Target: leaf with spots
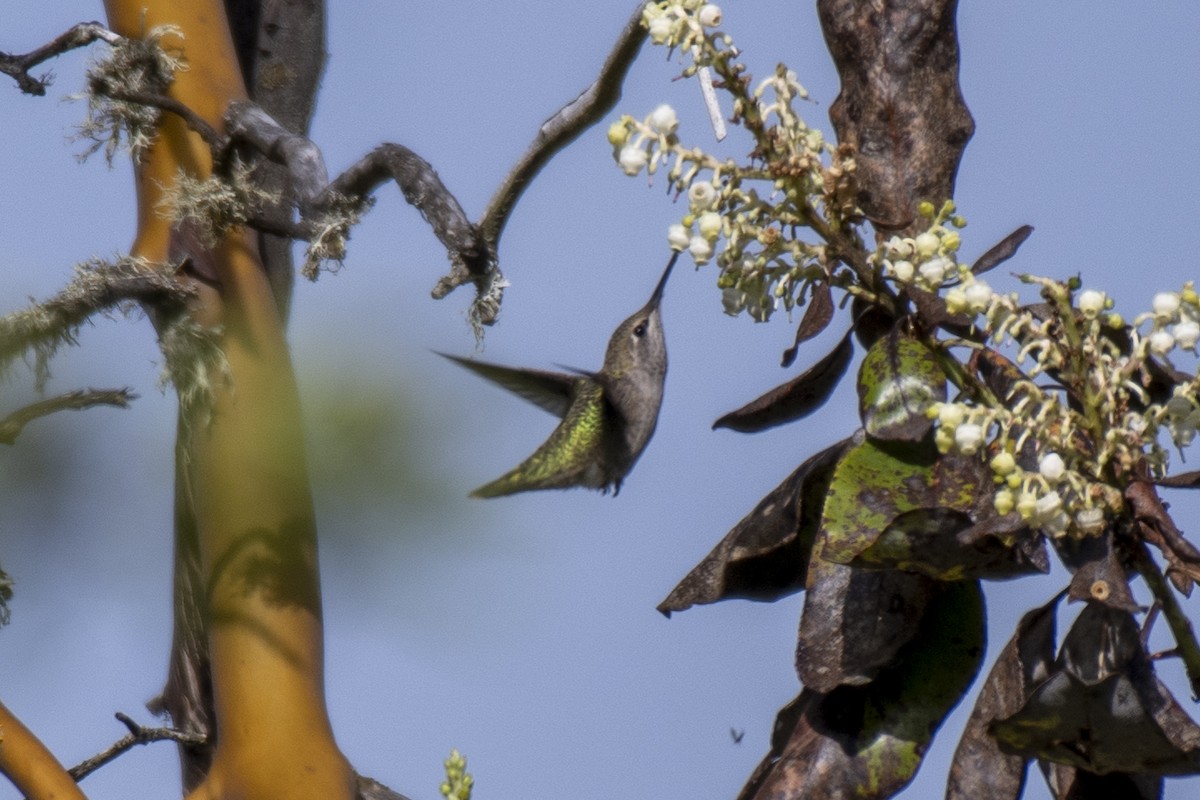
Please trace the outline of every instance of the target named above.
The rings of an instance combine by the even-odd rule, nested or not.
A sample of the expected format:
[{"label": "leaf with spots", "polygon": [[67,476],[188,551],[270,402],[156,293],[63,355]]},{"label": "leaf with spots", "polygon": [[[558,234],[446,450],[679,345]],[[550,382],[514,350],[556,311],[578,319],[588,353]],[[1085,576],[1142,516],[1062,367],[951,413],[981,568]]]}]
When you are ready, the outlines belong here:
[{"label": "leaf with spots", "polygon": [[1049,559],[1041,535],[1021,524],[1017,514],[1009,515],[1017,525],[1000,528],[994,524],[1004,518],[994,517],[977,526],[966,512],[945,508],[923,508],[902,513],[887,527],[879,538],[852,561],[854,565],[870,568],[889,568],[919,573],[938,580],[997,579],[1049,572]]},{"label": "leaf with spots", "polygon": [[879,442],[863,437],[840,461],[834,473],[822,518],[823,559],[847,565],[875,542],[902,515],[913,511],[939,509],[960,512],[976,519],[991,516],[992,481],[986,466],[979,458],[950,454],[940,455],[929,444],[909,445]]},{"label": "leaf with spots", "polygon": [[932,427],[932,420],[925,415],[929,405],[946,400],[946,376],[932,351],[917,339],[896,327],[869,349],[863,360],[858,377],[859,410],[867,435],[875,439],[891,441],[916,442],[925,437]]}]

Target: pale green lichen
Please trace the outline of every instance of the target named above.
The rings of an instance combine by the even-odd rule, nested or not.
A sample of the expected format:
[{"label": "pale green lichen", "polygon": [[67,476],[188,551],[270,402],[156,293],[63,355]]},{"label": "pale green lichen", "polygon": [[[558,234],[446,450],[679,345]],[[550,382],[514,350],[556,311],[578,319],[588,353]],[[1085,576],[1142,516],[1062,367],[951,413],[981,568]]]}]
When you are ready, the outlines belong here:
[{"label": "pale green lichen", "polygon": [[107,57],[94,63],[88,71],[88,91],[71,99],[87,98],[87,119],[80,125],[75,138],[88,140],[92,143],[79,157],[83,160],[102,148],[110,166],[123,141],[133,161],[138,164],[156,135],[161,112],[152,106],[120,98],[125,95],[164,95],[177,72],[187,68],[180,52],[162,47],[162,40],[168,36],[183,38],[179,28],[167,25],[153,28],[141,39],[123,38],[113,45]]},{"label": "pale green lichen", "polygon": [[260,188],[253,179],[253,168],[236,160],[225,175],[212,175],[203,181],[182,170],[177,173],[174,184],[165,188],[158,207],[161,214],[175,223],[189,222],[205,247],[212,248],[229,229],[244,224],[265,206],[278,202],[280,195]]},{"label": "pale green lichen", "polygon": [[[322,215],[310,221],[316,231],[310,236],[301,275],[314,282],[321,270],[336,271],[341,265],[346,255],[351,230],[374,205],[374,198],[357,199],[337,196],[330,201]],[[329,266],[332,261],[337,266]]]}]

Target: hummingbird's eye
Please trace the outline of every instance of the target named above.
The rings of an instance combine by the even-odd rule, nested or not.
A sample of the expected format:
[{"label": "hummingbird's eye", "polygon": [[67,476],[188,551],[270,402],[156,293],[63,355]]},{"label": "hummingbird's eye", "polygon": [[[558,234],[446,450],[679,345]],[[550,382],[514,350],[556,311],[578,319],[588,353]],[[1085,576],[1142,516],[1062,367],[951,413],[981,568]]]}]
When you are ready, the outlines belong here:
[{"label": "hummingbird's eye", "polygon": [[646,332],[646,323],[642,322],[637,325],[633,330],[634,335],[639,338],[643,337]]}]

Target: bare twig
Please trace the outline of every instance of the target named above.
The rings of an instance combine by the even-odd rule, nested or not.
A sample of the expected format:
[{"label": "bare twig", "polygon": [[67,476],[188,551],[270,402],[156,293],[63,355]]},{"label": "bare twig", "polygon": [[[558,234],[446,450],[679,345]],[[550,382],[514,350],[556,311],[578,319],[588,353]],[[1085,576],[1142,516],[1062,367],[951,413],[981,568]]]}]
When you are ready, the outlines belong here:
[{"label": "bare twig", "polygon": [[48,60],[71,50],[86,46],[97,40],[102,40],[110,44],[115,44],[123,38],[109,30],[99,22],[92,21],[78,24],[48,43],[28,53],[20,55],[11,55],[0,51],[0,71],[14,78],[23,93],[42,97],[51,82],[50,76],[45,75],[35,78],[28,73],[30,69]]},{"label": "bare twig", "polygon": [[129,729],[130,733],[99,754],[87,759],[67,771],[77,782],[114,759],[136,746],[158,741],[172,741],[185,747],[197,747],[205,744],[206,736],[164,727],[147,728],[142,726],[123,713],[117,712],[114,716]]},{"label": "bare twig", "polygon": [[452,275],[463,274],[463,280],[481,280],[493,265],[494,260],[476,226],[471,224],[457,200],[445,187],[431,165],[415,153],[402,145],[387,143],[378,147],[331,182],[323,193],[323,204],[328,204],[339,196],[351,198],[364,196],[390,177],[396,181],[408,202],[419,210],[448,251],[453,264]]},{"label": "bare twig", "polygon": [[596,80],[577,97],[543,122],[529,147],[492,197],[479,223],[488,246],[494,251],[512,209],[531,180],[553,156],[613,108],[620,97],[625,76],[636,57],[647,34],[641,23],[644,3],[639,1],[605,61]]},{"label": "bare twig", "polygon": [[91,85],[94,92],[110,99],[154,108],[174,114],[180,117],[190,129],[197,133],[212,150],[215,158],[219,159],[228,146],[228,140],[185,104],[166,95],[156,93],[133,91],[116,87],[102,80],[92,80]]},{"label": "bare twig", "polygon": [[0,420],[0,444],[13,444],[25,426],[35,419],[63,410],[80,410],[100,405],[106,405],[126,409],[137,396],[129,388],[99,390],[95,389],[76,390],[24,406]]},{"label": "bare twig", "polygon": [[1183,663],[1194,697],[1200,697],[1200,646],[1197,642],[1191,622],[1144,545],[1139,544],[1133,550],[1133,565],[1151,590],[1171,631],[1176,643],[1176,650]]},{"label": "bare twig", "polygon": [[[497,242],[512,210],[530,181],[556,153],[603,117],[620,98],[622,83],[647,34],[641,24],[642,4],[638,2],[592,85],[542,124],[532,143],[498,188],[478,224],[472,224],[452,193],[445,187],[430,163],[400,144],[381,145],[330,182],[320,149],[305,137],[286,129],[255,103],[239,102],[230,105],[224,120],[228,136],[219,133],[184,104],[162,93],[131,90],[96,79],[91,88],[97,94],[124,103],[147,106],[177,115],[209,145],[217,162],[225,160],[232,143],[246,144],[288,170],[292,198],[300,213],[300,222],[289,224],[281,219],[248,221],[252,226],[272,234],[312,241],[333,227],[335,250],[353,221],[345,212],[368,207],[371,193],[384,182],[394,179],[408,202],[420,211],[449,253],[452,270],[437,283],[432,296],[440,299],[462,283],[475,282],[478,296],[470,314],[475,326],[493,323],[505,283],[497,268]],[[0,360],[3,364],[3,345],[0,341]]]}]

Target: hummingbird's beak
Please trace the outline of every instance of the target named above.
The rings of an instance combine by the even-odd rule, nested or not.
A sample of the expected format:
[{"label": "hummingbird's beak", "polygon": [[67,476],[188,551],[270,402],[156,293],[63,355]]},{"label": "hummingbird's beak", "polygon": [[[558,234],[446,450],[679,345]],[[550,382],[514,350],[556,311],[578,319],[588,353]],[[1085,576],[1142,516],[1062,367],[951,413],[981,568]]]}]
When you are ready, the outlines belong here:
[{"label": "hummingbird's beak", "polygon": [[657,308],[661,301],[666,283],[678,258],[680,255],[680,251],[674,251],[649,301],[648,306],[652,308]]}]

